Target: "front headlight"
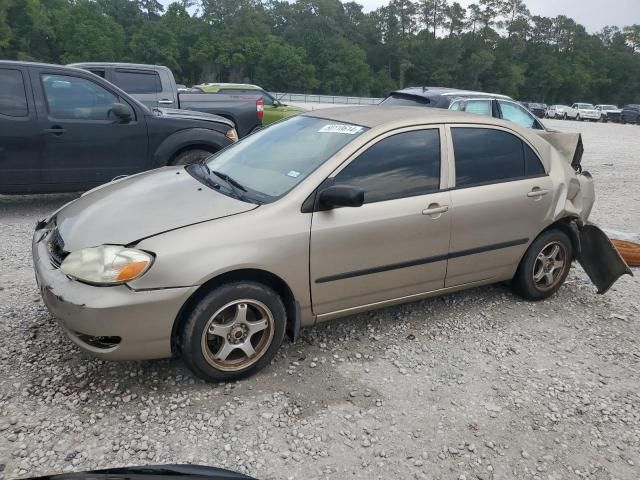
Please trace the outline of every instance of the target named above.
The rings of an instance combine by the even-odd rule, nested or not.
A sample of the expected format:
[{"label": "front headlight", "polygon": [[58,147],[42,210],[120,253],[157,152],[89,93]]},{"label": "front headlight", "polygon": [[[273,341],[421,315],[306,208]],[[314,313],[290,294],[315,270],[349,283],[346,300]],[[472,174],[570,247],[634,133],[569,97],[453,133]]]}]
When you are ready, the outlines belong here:
[{"label": "front headlight", "polygon": [[149,269],[154,259],[152,255],[146,252],[121,246],[111,245],[104,245],[98,247],[88,248],[70,253],[61,264],[60,269],[66,275],[77,280],[97,285],[115,285],[122,284],[140,277]]}]

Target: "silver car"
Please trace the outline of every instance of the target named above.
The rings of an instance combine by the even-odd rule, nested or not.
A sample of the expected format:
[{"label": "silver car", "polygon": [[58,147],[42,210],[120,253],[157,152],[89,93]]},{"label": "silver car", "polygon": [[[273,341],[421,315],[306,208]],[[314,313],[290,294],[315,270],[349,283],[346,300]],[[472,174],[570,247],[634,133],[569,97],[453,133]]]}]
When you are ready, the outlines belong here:
[{"label": "silver car", "polygon": [[464,113],[414,107],[320,109],[277,123],[195,165],[163,168],[120,179],[94,189],[40,222],[32,239],[36,277],[46,304],[74,344],[103,359],[153,359],[179,355],[197,375],[210,381],[233,380],[260,370],[272,360],[286,334],[294,341],[301,327],[367,310],[508,280],[516,292],[528,300],[544,300],[561,287],[575,258],[579,260],[602,294],[629,269],[604,234],[587,222],[595,198],[591,175],[580,172],[582,145],[579,135],[538,132],[501,120]]}]

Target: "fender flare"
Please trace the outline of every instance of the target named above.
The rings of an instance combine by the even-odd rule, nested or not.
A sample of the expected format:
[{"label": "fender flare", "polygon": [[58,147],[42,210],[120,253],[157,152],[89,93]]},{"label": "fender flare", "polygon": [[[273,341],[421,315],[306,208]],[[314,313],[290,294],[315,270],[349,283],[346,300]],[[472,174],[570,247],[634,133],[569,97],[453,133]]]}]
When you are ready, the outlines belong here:
[{"label": "fender flare", "polygon": [[154,153],[153,158],[153,168],[159,167],[167,165],[177,152],[184,150],[191,146],[198,148],[208,147],[215,151],[223,148],[232,143],[223,133],[213,130],[202,128],[189,128],[173,133],[163,140]]}]

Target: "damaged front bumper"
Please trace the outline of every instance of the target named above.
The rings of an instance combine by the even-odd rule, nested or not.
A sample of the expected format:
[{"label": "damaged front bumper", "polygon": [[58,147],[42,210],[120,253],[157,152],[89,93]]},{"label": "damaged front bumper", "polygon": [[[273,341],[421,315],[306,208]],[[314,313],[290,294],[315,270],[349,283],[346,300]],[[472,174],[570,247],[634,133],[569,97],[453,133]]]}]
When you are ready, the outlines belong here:
[{"label": "damaged front bumper", "polygon": [[577,221],[572,221],[571,226],[576,246],[576,258],[598,290],[599,294],[605,294],[621,276],[627,274],[633,276],[633,273],[605,233],[597,226],[589,223],[580,225]]},{"label": "damaged front bumper", "polygon": [[69,279],[52,263],[48,246],[49,231],[44,229],[44,224],[40,223],[33,237],[32,250],[36,280],[45,305],[70,339],[79,347],[97,357],[108,360],[145,360],[172,357],[171,336],[173,325],[179,311],[196,288],[192,287],[137,291],[123,285],[104,287],[93,286]]}]

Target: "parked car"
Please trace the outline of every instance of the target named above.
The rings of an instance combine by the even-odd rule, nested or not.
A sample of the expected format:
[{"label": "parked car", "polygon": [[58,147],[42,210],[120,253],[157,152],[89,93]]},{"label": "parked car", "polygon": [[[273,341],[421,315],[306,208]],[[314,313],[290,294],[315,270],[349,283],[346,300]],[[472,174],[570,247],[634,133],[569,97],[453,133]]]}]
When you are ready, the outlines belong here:
[{"label": "parked car", "polygon": [[623,274],[631,272],[603,232],[587,222],[595,198],[592,176],[580,172],[581,135],[536,131],[488,117],[427,108],[387,107],[356,107],[316,110],[284,120],[195,165],[162,168],[111,182],[82,196],[38,223],[33,239],[33,263],[44,302],[73,343],[102,359],[150,359],[179,355],[196,374],[208,380],[231,381],[263,369],[274,357],[286,333],[295,340],[300,327],[376,308],[508,280],[519,295],[532,301],[547,298],[561,287],[576,257],[602,294]]},{"label": "parked car", "polygon": [[640,124],[640,105],[636,104],[629,104],[624,107],[621,114],[621,121],[623,124],[630,123]]},{"label": "parked car", "polygon": [[262,127],[264,105],[262,100],[256,97],[252,98],[241,98],[236,96],[204,94],[200,89],[184,91],[178,89],[175,79],[171,70],[165,66],[123,63],[91,62],[93,63],[77,63],[69,65],[78,68],[82,68],[104,78],[117,86],[152,109],[156,107],[162,107],[197,111],[219,115],[232,121],[240,138],[244,137]]},{"label": "parked car", "polygon": [[547,105],[542,103],[530,102],[522,102],[522,105],[535,115],[536,117],[541,118],[546,118]]},{"label": "parked car", "polygon": [[249,84],[219,83],[207,83],[195,86],[205,92],[223,94],[241,98],[247,97],[252,98],[258,96],[264,101],[264,112],[263,123],[265,126],[279,120],[293,116],[305,111],[301,108],[285,104],[257,85]]},{"label": "parked car", "polygon": [[394,91],[379,104],[383,106],[422,106],[453,110],[499,118],[511,121],[523,127],[541,130],[546,130],[545,126],[528,110],[508,96],[488,93],[436,87],[412,87],[401,90]]},{"label": "parked car", "polygon": [[594,105],[586,103],[574,103],[571,107],[566,110],[565,111],[564,119],[571,119],[579,121],[589,120],[594,121],[601,121],[601,113],[596,109]]},{"label": "parked car", "polygon": [[178,165],[200,160],[238,140],[232,122],[222,117],[196,112],[161,109],[151,110],[112,84],[84,70],[61,66],[23,62],[0,61],[0,193],[38,193],[87,190],[121,175],[126,175],[169,164]]},{"label": "parked car", "polygon": [[548,108],[547,113],[547,117],[553,119],[560,119],[567,120],[567,112],[571,107],[564,105],[553,105]]},{"label": "parked car", "polygon": [[614,105],[596,105],[595,109],[601,113],[601,120],[604,122],[620,122],[621,118],[622,110],[618,107]]}]

